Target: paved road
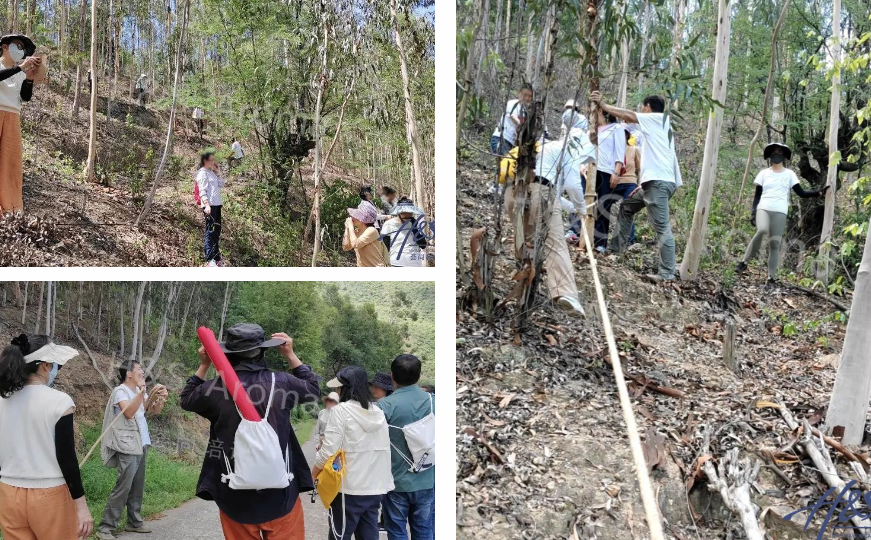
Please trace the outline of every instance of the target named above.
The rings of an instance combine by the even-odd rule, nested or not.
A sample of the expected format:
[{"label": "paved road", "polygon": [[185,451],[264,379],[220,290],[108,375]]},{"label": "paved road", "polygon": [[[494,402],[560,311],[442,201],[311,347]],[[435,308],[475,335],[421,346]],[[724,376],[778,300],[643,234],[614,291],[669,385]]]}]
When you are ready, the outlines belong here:
[{"label": "paved road", "polygon": [[[163,512],[160,518],[146,522],[154,533],[147,535],[132,533],[123,534],[118,537],[127,540],[215,540],[223,537],[217,506],[212,502],[195,498],[174,509]],[[305,520],[306,540],[326,540],[329,525],[327,512],[318,498],[313,505],[309,494],[304,494],[302,498]],[[302,448],[310,465],[314,462],[315,450],[315,438],[304,444]],[[386,533],[382,533],[381,538],[386,540]]]}]

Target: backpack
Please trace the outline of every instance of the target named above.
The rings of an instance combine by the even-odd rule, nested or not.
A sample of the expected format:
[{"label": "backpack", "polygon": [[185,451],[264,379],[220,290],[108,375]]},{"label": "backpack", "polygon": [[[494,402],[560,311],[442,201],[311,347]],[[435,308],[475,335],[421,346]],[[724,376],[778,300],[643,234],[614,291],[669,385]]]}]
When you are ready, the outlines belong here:
[{"label": "backpack", "polygon": [[200,193],[198,185],[196,181],[194,182],[193,193],[195,203],[198,207],[202,206],[202,202]]},{"label": "backpack", "polygon": [[287,459],[283,458],[277,433],[267,422],[275,387],[275,374],[272,372],[272,385],[264,418],[259,423],[245,419],[240,412],[241,422],[235,434],[233,456],[235,471],[231,466],[230,460],[224,451],[224,458],[228,473],[221,475],[221,481],[228,484],[231,490],[285,489],[294,477],[290,470],[289,458],[290,460],[289,446],[287,450]]},{"label": "backpack", "polygon": [[432,393],[430,395],[430,413],[425,417],[402,428],[395,426],[389,425],[390,428],[399,429],[403,432],[411,457],[407,456],[391,442],[391,445],[409,466],[409,471],[415,474],[434,466],[435,446],[435,422]]}]

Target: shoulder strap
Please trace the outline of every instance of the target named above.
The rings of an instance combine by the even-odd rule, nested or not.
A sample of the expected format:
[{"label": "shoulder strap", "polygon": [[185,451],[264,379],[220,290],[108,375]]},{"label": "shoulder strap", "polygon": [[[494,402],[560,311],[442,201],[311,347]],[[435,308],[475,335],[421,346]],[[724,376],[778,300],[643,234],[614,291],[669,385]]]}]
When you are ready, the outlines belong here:
[{"label": "shoulder strap", "polygon": [[272,372],[272,380],[270,393],[265,414],[264,416],[264,420],[268,420],[269,413],[270,411],[274,393],[275,385],[275,374],[276,373]]},{"label": "shoulder strap", "polygon": [[433,396],[433,394],[431,393],[429,394],[430,400],[430,409],[431,409],[430,413],[434,415]]}]

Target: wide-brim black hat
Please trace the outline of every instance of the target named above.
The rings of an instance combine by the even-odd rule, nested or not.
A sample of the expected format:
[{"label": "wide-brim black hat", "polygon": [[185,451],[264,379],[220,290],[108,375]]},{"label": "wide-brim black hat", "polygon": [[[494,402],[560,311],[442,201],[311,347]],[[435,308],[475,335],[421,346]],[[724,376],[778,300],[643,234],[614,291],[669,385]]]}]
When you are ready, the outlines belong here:
[{"label": "wide-brim black hat", "polygon": [[231,327],[226,330],[227,340],[219,345],[225,353],[236,353],[249,351],[260,348],[269,348],[279,346],[286,342],[282,339],[274,339],[266,340],[264,331],[260,325],[248,323],[240,323]]},{"label": "wide-brim black hat", "polygon": [[34,43],[30,38],[23,34],[10,34],[0,37],[0,45],[5,44],[9,44],[16,40],[20,40],[24,44],[25,50],[25,57],[33,55],[36,51],[36,47]]},{"label": "wide-brim black hat", "polygon": [[791,159],[791,149],[787,146],[783,144],[779,143],[770,143],[764,148],[763,155],[764,159],[769,159],[771,155],[775,150],[780,149],[783,153],[786,159],[789,160]]}]

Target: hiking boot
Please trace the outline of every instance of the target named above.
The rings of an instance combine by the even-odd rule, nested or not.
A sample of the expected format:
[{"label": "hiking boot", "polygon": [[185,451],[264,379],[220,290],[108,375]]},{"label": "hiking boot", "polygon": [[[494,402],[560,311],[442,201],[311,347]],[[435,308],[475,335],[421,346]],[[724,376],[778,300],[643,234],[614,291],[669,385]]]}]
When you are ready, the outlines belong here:
[{"label": "hiking boot", "polygon": [[735,269],[735,272],[739,274],[743,274],[747,269],[747,263],[743,261],[740,261],[737,265]]},{"label": "hiking boot", "polygon": [[657,274],[646,274],[646,278],[656,283],[660,283],[669,282],[675,281],[675,275],[668,276],[664,276]]},{"label": "hiking boot", "polygon": [[124,530],[128,532],[139,533],[152,533],[152,530],[146,527],[144,524],[138,527],[133,526],[128,524]]},{"label": "hiking boot", "polygon": [[571,316],[578,317],[585,317],[585,312],[578,298],[570,296],[562,296],[557,299],[557,305]]},{"label": "hiking boot", "polygon": [[778,279],[769,277],[766,282],[766,287],[771,287],[769,288],[777,287],[779,284]]},{"label": "hiking boot", "polygon": [[112,533],[107,531],[97,530],[95,534],[101,540],[115,540],[116,538]]}]

